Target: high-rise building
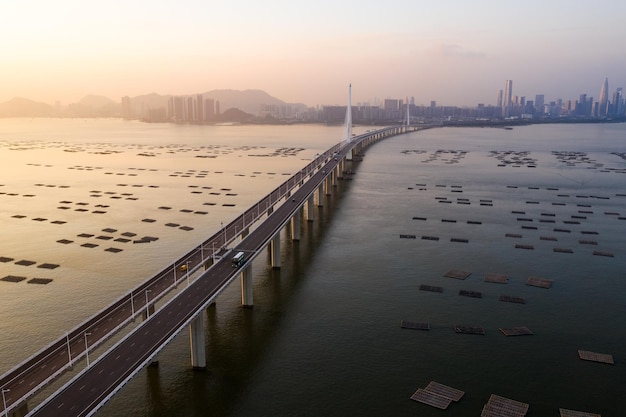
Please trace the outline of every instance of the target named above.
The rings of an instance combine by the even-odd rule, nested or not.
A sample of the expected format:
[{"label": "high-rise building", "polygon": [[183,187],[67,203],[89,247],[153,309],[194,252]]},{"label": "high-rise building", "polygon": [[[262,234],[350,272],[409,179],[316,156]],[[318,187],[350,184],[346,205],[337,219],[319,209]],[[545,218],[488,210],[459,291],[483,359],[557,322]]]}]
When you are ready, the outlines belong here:
[{"label": "high-rise building", "polygon": [[544,105],[545,101],[545,96],[542,94],[537,94],[534,101],[535,109],[540,112],[544,111],[543,110]]},{"label": "high-rise building", "polygon": [[607,116],[609,103],[608,97],[609,93],[608,86],[608,78],[605,78],[601,88],[598,104],[598,117]]},{"label": "high-rise building", "polygon": [[503,102],[503,91],[504,90],[500,89],[497,96],[497,107],[502,108]]},{"label": "high-rise building", "polygon": [[623,88],[619,87],[621,88],[617,88],[616,92],[614,93],[613,106],[613,114],[616,115],[620,116],[624,116],[625,111],[624,106],[624,99],[622,95]]},{"label": "high-rise building", "polygon": [[502,112],[503,117],[508,117],[511,115],[512,103],[513,94],[512,89],[512,80],[507,80],[506,82],[504,98],[503,109],[503,114]]},{"label": "high-rise building", "polygon": [[203,121],[204,119],[203,102],[203,98],[202,94],[198,94],[196,98],[197,117],[196,118],[197,121]]}]

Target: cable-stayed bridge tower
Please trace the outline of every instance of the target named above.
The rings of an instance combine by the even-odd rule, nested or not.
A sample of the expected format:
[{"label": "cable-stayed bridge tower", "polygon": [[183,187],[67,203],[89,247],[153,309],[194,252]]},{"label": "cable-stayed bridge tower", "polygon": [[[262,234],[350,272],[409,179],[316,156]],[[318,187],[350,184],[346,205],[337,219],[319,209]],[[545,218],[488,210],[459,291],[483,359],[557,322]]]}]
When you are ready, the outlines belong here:
[{"label": "cable-stayed bridge tower", "polygon": [[349,86],[348,99],[347,110],[346,108],[345,125],[344,140],[348,143],[350,143],[352,139],[352,125],[351,102],[351,83]]}]

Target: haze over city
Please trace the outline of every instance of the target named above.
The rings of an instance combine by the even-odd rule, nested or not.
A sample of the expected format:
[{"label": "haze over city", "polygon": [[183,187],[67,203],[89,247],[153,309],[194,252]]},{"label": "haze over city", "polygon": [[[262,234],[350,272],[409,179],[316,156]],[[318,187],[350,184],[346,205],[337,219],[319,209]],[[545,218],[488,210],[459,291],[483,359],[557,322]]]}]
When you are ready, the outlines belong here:
[{"label": "haze over city", "polygon": [[118,1],[101,2],[29,0],[6,4],[0,20],[0,52],[2,56],[0,102],[19,96],[49,103],[69,104],[91,93],[115,98],[152,93],[182,95],[215,89],[262,89],[284,101],[310,104],[346,104],[348,83],[353,84],[353,102],[369,102],[390,97],[414,96],[416,103],[425,104],[435,100],[442,105],[472,106],[478,103],[494,104],[507,79],[514,79],[516,95],[545,94],[546,100],[576,98],[581,92],[597,97],[603,80],[608,77],[612,89],[626,85],[626,53],[620,44],[626,37],[623,21],[626,5],[623,1],[527,1],[522,3],[477,1],[449,1],[443,2],[399,1],[383,4],[378,1],[346,2],[291,2],[213,1],[182,0],[178,2]]}]

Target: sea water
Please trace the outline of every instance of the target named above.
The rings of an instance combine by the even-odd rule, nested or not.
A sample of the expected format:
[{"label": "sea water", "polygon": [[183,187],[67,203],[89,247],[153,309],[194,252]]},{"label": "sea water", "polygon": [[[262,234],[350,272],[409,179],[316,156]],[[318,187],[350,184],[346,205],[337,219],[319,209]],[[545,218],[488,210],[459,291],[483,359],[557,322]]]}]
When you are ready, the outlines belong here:
[{"label": "sea water", "polygon": [[[530,404],[529,416],[558,415],[559,407],[619,416],[624,408],[625,289],[626,161],[624,157],[625,126],[620,124],[538,125],[505,129],[437,128],[395,137],[374,145],[317,210],[313,222],[303,222],[301,240],[293,243],[284,232],[282,269],[273,271],[262,254],[254,261],[254,309],[241,309],[238,285],[231,286],[206,313],[207,370],[190,370],[188,337],[184,332],[160,353],[159,366],[145,369],[99,411],[98,415],[199,416],[439,415],[441,411],[408,398],[433,380],[466,392],[460,402],[449,406],[453,415],[478,415],[492,393]],[[18,283],[1,281],[1,367],[5,371],[161,268],[166,257],[175,258],[215,231],[340,138],[340,129],[321,126],[275,127],[150,125],[117,121],[50,121],[9,124],[0,139],[3,164],[1,256],[14,259],[1,264],[2,274],[28,278]],[[125,232],[160,237],[149,245],[115,244],[122,252],[106,252],[114,241],[97,238]],[[614,355],[615,366],[579,360],[578,349]],[[534,335],[506,337],[498,329],[527,326]],[[554,281],[549,290],[525,285],[531,275]],[[429,331],[401,329],[401,320],[430,323]],[[486,335],[458,334],[454,325],[481,326]],[[486,273],[507,275],[507,284],[485,282]],[[443,276],[450,269],[471,273],[464,281]],[[27,284],[32,277],[53,279],[47,285]],[[500,294],[523,299],[525,304],[500,301]],[[459,296],[461,290],[480,292],[483,298]],[[441,293],[420,290],[420,285],[441,286]],[[43,263],[59,264],[55,269],[36,268]],[[33,266],[15,265],[18,260],[33,260]]]}]

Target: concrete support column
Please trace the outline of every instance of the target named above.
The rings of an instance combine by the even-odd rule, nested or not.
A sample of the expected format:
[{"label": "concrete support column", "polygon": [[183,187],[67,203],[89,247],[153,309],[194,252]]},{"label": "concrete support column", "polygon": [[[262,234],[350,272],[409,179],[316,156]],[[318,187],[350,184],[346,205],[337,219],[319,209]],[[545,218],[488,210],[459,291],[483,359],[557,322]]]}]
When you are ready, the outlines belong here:
[{"label": "concrete support column", "polygon": [[253,307],[253,281],[252,276],[251,265],[249,265],[243,270],[242,270],[240,275],[241,289],[242,305],[245,307]]},{"label": "concrete support column", "polygon": [[241,234],[241,238],[243,239],[249,235],[249,227],[246,227],[246,228],[242,230]]},{"label": "concrete support column", "polygon": [[206,368],[206,361],[204,325],[204,315],[202,310],[193,320],[189,325],[190,337],[191,364],[194,369],[202,369]]},{"label": "concrete support column", "polygon": [[309,222],[313,222],[314,220],[314,196],[313,194],[308,198],[307,203],[307,221]]},{"label": "concrete support column", "polygon": [[300,209],[298,209],[294,214],[291,220],[292,234],[291,232],[292,240],[297,241],[301,240],[300,239],[300,217],[301,219]]},{"label": "concrete support column", "polygon": [[340,168],[339,164],[338,164],[333,171],[334,182],[333,185],[334,186],[336,187],[338,184],[338,180],[340,177]]},{"label": "concrete support column", "polygon": [[280,269],[281,265],[280,242],[280,232],[278,232],[270,242],[271,264],[272,268],[276,269]]},{"label": "concrete support column", "polygon": [[326,177],[325,182],[326,195],[331,195],[332,181],[332,171],[329,176]]},{"label": "concrete support column", "polygon": [[317,190],[318,194],[318,207],[322,207],[324,202],[324,183],[322,182],[318,188]]}]

